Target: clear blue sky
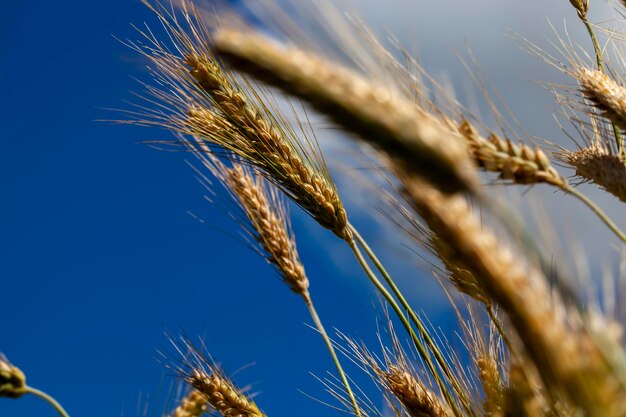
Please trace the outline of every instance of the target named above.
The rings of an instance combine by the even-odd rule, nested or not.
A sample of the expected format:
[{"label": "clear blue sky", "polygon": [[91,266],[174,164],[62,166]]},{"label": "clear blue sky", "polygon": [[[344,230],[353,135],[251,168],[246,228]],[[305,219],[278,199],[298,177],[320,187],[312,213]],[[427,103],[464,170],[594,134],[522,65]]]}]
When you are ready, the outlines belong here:
[{"label": "clear blue sky", "polygon": [[[262,408],[272,416],[291,415],[297,406],[299,415],[335,414],[298,393],[298,389],[324,398],[322,387],[308,372],[321,375],[332,366],[317,335],[305,325],[309,319],[299,299],[292,295],[263,260],[240,244],[186,214],[190,210],[212,225],[230,229],[226,215],[203,200],[203,190],[184,161],[186,155],[157,151],[139,143],[144,140],[170,138],[163,132],[94,121],[117,116],[101,108],[124,108],[123,100],[132,98],[129,92],[140,88],[131,76],[145,78],[145,62],[112,37],[137,38],[129,23],[155,22],[138,0],[102,2],[5,1],[0,26],[0,295],[3,315],[0,325],[0,350],[25,371],[30,383],[55,395],[73,416],[106,417],[139,415],[138,400],[163,397],[173,379],[155,359],[157,349],[167,347],[164,330],[204,336],[213,355],[230,371],[255,363],[235,376],[238,384],[252,384]],[[344,247],[332,256],[346,259],[340,274],[324,252],[326,246],[302,232],[299,242],[320,312],[329,327],[335,326],[358,338],[374,342],[377,298],[364,282]],[[1,417],[52,416],[53,411],[33,397],[17,401],[0,399]],[[311,230],[310,220],[299,215],[294,222],[296,230]],[[154,416],[163,411],[156,405],[149,409]]]}]

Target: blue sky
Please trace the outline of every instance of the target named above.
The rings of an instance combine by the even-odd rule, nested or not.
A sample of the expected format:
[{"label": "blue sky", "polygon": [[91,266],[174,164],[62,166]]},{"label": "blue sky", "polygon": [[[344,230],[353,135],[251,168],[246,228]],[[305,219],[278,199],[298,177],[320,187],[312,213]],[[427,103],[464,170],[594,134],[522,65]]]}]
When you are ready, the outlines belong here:
[{"label": "blue sky", "polygon": [[[203,336],[213,356],[231,373],[253,363],[234,377],[240,385],[251,385],[263,410],[272,416],[291,415],[295,406],[303,416],[334,413],[300,394],[299,390],[325,399],[322,386],[308,373],[322,375],[333,367],[317,334],[306,325],[311,322],[301,301],[291,293],[264,261],[236,240],[215,229],[232,229],[225,214],[205,201],[203,187],[195,181],[184,154],[158,151],[140,143],[145,140],[170,139],[166,132],[99,122],[95,120],[119,117],[103,108],[127,108],[123,102],[141,87],[131,77],[146,79],[145,62],[112,37],[137,39],[130,23],[156,22],[140,1],[80,2],[24,1],[4,3],[0,31],[0,214],[0,296],[5,318],[0,323],[0,350],[25,371],[30,383],[53,394],[74,417],[137,416],[149,397],[153,416],[163,411],[158,405],[174,380],[155,359],[157,350],[169,347],[164,331]],[[553,138],[559,134],[548,107],[549,95],[530,80],[536,79],[563,80],[520,50],[504,34],[509,27],[532,38],[551,32],[544,18],[515,1],[509,10],[489,0],[478,1],[490,13],[476,18],[500,24],[480,25],[464,17],[479,6],[450,15],[450,4],[464,5],[463,1],[431,2],[422,12],[432,16],[421,25],[406,25],[406,15],[421,16],[415,13],[399,13],[408,3],[398,0],[398,8],[376,8],[376,1],[363,1],[363,15],[379,27],[393,27],[403,38],[410,37],[436,77],[444,72],[463,91],[464,83],[455,53],[463,49],[467,38],[491,79],[531,133]],[[347,248],[294,209],[294,227],[318,309],[328,328],[335,327],[376,347],[376,319],[381,316],[378,299],[358,270]],[[353,220],[361,225],[410,293],[411,300],[458,344],[450,330],[455,319],[441,302],[433,279],[406,267],[416,263],[415,255],[357,214]],[[54,412],[34,397],[16,401],[0,400],[1,417],[51,416]],[[552,5],[542,11],[560,22],[567,7]],[[369,209],[367,199],[356,199],[354,208]],[[365,381],[359,372],[348,367],[356,381]],[[575,207],[570,216],[587,215]],[[205,221],[204,225],[189,215],[190,211]],[[443,23],[455,30],[440,30]]]}]

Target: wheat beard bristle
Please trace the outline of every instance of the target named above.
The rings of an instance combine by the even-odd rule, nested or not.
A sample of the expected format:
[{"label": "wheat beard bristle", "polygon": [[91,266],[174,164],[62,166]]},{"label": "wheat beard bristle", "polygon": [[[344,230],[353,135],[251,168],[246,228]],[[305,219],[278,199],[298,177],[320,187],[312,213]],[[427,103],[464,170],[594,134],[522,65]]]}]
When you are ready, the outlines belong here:
[{"label": "wheat beard bristle", "polygon": [[287,231],[286,220],[280,213],[274,210],[263,189],[241,166],[236,165],[232,169],[228,169],[227,180],[233,192],[239,199],[243,208],[256,231],[256,238],[269,256],[269,261],[275,265],[292,291],[302,296],[306,302],[310,302],[310,296],[308,290],[309,282],[296,250],[294,241]]}]

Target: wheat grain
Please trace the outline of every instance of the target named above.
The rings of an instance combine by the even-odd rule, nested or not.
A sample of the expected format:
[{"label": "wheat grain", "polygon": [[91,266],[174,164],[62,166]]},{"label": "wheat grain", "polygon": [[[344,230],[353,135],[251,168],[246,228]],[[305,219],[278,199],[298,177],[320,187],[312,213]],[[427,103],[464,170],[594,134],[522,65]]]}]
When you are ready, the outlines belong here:
[{"label": "wheat grain", "polygon": [[195,390],[191,390],[181,401],[177,408],[171,413],[171,417],[199,417],[203,414],[208,410],[208,405],[204,395]]},{"label": "wheat grain", "polygon": [[420,109],[411,101],[385,85],[378,85],[347,69],[301,50],[284,48],[258,35],[222,29],[215,34],[214,43],[216,53],[226,58],[237,68],[311,102],[314,106],[347,130],[355,133],[410,169],[415,170],[434,183],[438,184],[444,192],[475,191],[477,182],[464,145],[456,133],[447,128],[440,120]]}]

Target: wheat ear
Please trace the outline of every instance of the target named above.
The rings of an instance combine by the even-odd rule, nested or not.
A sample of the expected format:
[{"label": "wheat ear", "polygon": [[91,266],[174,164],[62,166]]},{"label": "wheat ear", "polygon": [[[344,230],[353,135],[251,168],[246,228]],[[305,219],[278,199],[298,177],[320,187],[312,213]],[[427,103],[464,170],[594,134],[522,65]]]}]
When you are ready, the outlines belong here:
[{"label": "wheat ear", "polygon": [[214,368],[208,371],[203,368],[195,368],[187,375],[185,379],[188,384],[203,395],[209,405],[224,417],[265,417],[253,400],[245,395],[225,376],[221,372]]},{"label": "wheat ear", "polygon": [[382,372],[382,376],[388,388],[404,407],[410,417],[448,417],[453,416],[451,412],[439,399],[434,393],[420,382],[410,373],[392,364],[387,370]]},{"label": "wheat ear", "polygon": [[626,166],[619,156],[609,152],[605,148],[593,145],[573,152],[563,150],[555,153],[556,157],[575,168],[577,175],[585,180],[596,184],[608,192],[619,198],[622,202],[626,202]]},{"label": "wheat ear", "polygon": [[263,102],[271,102],[271,98],[264,96],[245,79],[224,71],[207,46],[211,43],[210,31],[196,10],[186,1],[182,2],[182,16],[188,29],[184,29],[177,15],[160,7],[154,7],[143,1],[156,13],[172,43],[171,48],[163,44],[149,31],[141,33],[145,39],[140,45],[130,44],[133,49],[147,57],[153,65],[153,75],[156,81],[155,86],[147,86],[150,106],[139,106],[139,110],[129,122],[141,125],[156,125],[180,133],[197,136],[215,148],[226,149],[257,168],[267,178],[278,186],[320,224],[343,239],[350,239],[346,213],[330,176],[311,139],[301,140],[287,124],[279,112]]},{"label": "wheat ear", "polygon": [[626,89],[604,72],[597,70],[592,70],[585,68],[580,68],[573,73],[580,84],[584,96],[591,101],[604,117],[617,124],[621,130],[626,130]]},{"label": "wheat ear", "polygon": [[23,372],[18,368],[9,362],[7,358],[4,355],[0,354],[0,397],[13,398],[19,398],[27,392],[26,378]]},{"label": "wheat ear", "polygon": [[457,127],[459,132],[466,140],[478,166],[487,171],[500,173],[501,178],[520,184],[548,183],[577,198],[591,209],[619,239],[626,243],[626,234],[591,200],[570,185],[565,178],[558,173],[543,151],[539,149],[533,149],[523,144],[515,144],[511,140],[502,138],[494,134],[490,135],[488,139],[483,138],[478,132],[468,121],[464,120]]},{"label": "wheat ear", "polygon": [[580,317],[574,312],[567,310],[557,296],[553,294],[542,274],[535,268],[525,265],[489,231],[484,228],[479,220],[471,212],[464,198],[457,196],[446,196],[427,183],[415,177],[403,177],[405,189],[415,210],[438,235],[455,247],[486,293],[503,308],[524,344],[525,348],[536,364],[547,386],[560,388],[575,403],[592,415],[618,415],[624,411],[624,387],[620,385],[601,351],[584,329]]},{"label": "wheat ear", "polygon": [[201,140],[195,143],[187,142],[188,147],[193,150],[205,167],[224,184],[236,203],[241,209],[247,220],[240,222],[247,232],[261,247],[261,252],[269,262],[276,267],[284,281],[292,291],[303,298],[313,320],[325,343],[352,404],[356,416],[360,417],[362,413],[331,341],[313,303],[309,291],[309,282],[299,256],[289,220],[289,216],[283,200],[275,188],[270,186],[263,178],[255,175],[251,169],[234,162],[230,168],[208,152]]},{"label": "wheat ear", "polygon": [[413,102],[384,84],[378,85],[343,67],[301,50],[283,47],[258,35],[230,30],[219,30],[214,37],[214,47],[217,54],[228,59],[235,67],[308,101],[342,127],[358,135],[410,169],[414,169],[447,192],[476,191],[477,180],[463,143],[455,132],[451,131],[435,117],[418,108]]},{"label": "wheat ear", "polygon": [[171,413],[171,417],[199,417],[203,414],[208,411],[208,404],[206,399],[203,394],[195,390],[191,390],[180,402],[176,409]]}]

